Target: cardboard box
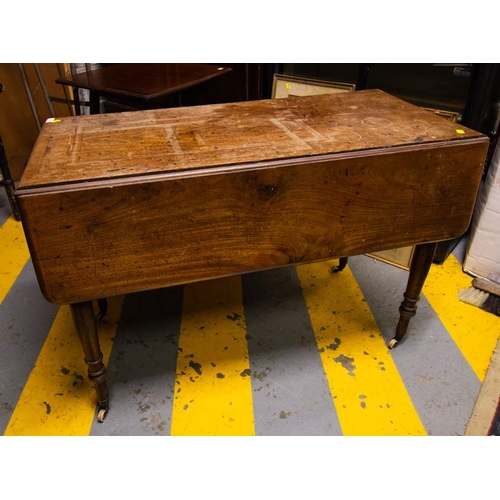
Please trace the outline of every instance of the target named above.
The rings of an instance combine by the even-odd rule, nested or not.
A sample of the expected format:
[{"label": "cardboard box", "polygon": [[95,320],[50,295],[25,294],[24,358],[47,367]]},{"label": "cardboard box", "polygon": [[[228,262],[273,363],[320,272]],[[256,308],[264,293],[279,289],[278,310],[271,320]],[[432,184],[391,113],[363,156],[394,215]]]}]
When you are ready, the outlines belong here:
[{"label": "cardboard box", "polygon": [[485,179],[481,184],[473,216],[468,244],[463,267],[464,271],[474,276],[485,278],[500,285],[500,147],[496,147],[490,166]]}]

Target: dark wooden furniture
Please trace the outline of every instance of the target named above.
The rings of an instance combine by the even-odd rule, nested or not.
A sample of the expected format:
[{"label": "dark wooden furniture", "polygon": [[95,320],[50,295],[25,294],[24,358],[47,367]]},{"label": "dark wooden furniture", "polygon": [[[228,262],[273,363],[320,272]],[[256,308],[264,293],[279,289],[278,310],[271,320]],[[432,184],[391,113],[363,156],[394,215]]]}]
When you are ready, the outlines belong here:
[{"label": "dark wooden furniture", "polygon": [[4,187],[6,192],[7,197],[12,210],[13,215],[16,221],[20,221],[20,216],[15,195],[15,184],[12,178],[8,164],[7,158],[4,147],[1,137],[0,138],[0,185]]},{"label": "dark wooden furniture", "polygon": [[[100,110],[100,101],[101,97],[111,102],[117,110],[141,110],[157,108],[170,107],[178,104],[178,99],[181,93],[195,89],[200,90],[204,84],[231,71],[230,68],[205,64],[181,63],[121,63],[107,65],[100,68],[66,77],[57,78],[55,82],[65,85],[71,86],[76,90],[81,88],[90,90],[90,114],[98,114]],[[79,115],[80,105],[77,90],[75,94],[75,107]]]},{"label": "dark wooden furniture", "polygon": [[70,304],[89,368],[89,378],[97,383],[101,421],[109,404],[106,378],[91,301],[115,295],[277,267],[341,257],[344,265],[346,256],[411,245],[416,247],[392,348],[403,339],[430,267],[437,242],[461,235],[469,226],[489,142],[486,137],[377,90],[339,94],[68,118],[44,125],[16,194],[30,251],[40,287],[47,300],[57,304]]}]

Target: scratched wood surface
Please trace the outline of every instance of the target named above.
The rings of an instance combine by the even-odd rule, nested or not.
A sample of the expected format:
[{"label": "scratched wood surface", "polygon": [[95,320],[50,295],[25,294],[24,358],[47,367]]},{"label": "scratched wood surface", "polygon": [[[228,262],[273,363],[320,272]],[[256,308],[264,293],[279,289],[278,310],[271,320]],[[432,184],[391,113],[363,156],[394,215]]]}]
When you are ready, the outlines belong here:
[{"label": "scratched wood surface", "polygon": [[169,173],[230,165],[239,166],[275,160],[419,144],[479,137],[479,133],[450,122],[429,112],[377,90],[369,90],[343,94],[306,97],[282,100],[256,101],[204,106],[65,118],[45,124],[34,149],[19,187],[29,187],[160,173]]},{"label": "scratched wood surface", "polygon": [[369,91],[352,100],[351,94],[168,110],[71,119],[47,125],[36,146],[17,194],[28,244],[42,292],[49,301],[62,304],[271,268],[455,238],[468,229],[489,140],[474,131],[457,134],[456,125],[377,91]]}]

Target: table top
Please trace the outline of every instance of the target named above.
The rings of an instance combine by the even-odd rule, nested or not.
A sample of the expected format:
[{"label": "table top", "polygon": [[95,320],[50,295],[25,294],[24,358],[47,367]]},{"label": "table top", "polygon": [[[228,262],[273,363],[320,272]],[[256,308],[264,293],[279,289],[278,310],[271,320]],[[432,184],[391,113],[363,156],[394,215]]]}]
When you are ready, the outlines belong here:
[{"label": "table top", "polygon": [[316,158],[321,155],[356,154],[364,151],[416,145],[420,147],[448,141],[458,141],[478,139],[487,140],[483,135],[378,90],[369,90],[346,93],[274,100],[251,101],[179,108],[60,118],[44,124],[18,188],[120,178],[141,175],[192,173],[200,169],[228,166],[234,169],[244,169],[248,164],[297,158]]},{"label": "table top", "polygon": [[195,86],[231,71],[230,68],[206,64],[184,63],[117,63],[90,71],[77,74],[67,77],[58,78],[56,82],[62,84],[96,91],[102,94],[111,94],[149,101],[167,96]]}]

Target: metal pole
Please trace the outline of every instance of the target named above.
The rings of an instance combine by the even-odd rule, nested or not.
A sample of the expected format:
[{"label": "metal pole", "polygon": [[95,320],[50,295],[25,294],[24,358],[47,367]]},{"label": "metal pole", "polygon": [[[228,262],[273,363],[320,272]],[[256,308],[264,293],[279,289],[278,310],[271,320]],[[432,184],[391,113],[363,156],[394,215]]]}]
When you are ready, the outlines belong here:
[{"label": "metal pole", "polygon": [[38,64],[34,62],[34,66],[41,86],[49,111],[51,115],[51,117],[55,117],[56,115],[49,95],[48,94],[47,88],[42,74]]},{"label": "metal pole", "polygon": [[31,91],[24,68],[22,63],[18,63],[18,65],[23,81],[24,86],[26,91],[33,115],[39,131],[41,131],[41,125],[35,105],[33,99]]}]

